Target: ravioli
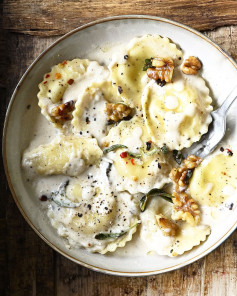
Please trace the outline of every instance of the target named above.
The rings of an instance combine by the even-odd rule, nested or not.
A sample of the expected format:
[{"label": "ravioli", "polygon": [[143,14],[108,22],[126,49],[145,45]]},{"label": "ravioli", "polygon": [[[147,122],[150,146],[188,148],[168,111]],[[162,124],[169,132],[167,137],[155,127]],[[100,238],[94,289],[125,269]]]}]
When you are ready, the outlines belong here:
[{"label": "ravioli", "polygon": [[201,205],[214,206],[218,206],[222,204],[227,198],[237,190],[237,163],[236,154],[235,151],[232,157],[226,153],[220,153],[209,157],[202,162],[195,170],[189,186],[190,195]]},{"label": "ravioli", "polygon": [[121,56],[118,54],[115,56],[110,66],[111,76],[112,81],[113,85],[118,91],[121,97],[126,103],[132,107],[136,107],[141,110],[141,98],[144,86],[146,85],[149,80],[147,77],[146,71],[143,71],[143,67],[146,59],[153,57],[165,58],[169,57],[173,60],[175,65],[179,64],[182,57],[182,53],[173,42],[172,44],[169,39],[165,37],[164,38],[158,35],[147,35],[132,39],[128,46],[127,51],[127,55]]},{"label": "ravioli", "polygon": [[[163,187],[166,183],[170,182],[169,177],[169,173],[171,169],[169,162],[159,150],[154,151],[152,147],[150,151],[146,151],[146,143],[151,139],[148,133],[142,117],[140,116],[135,116],[129,121],[123,121],[117,126],[111,129],[107,137],[104,138],[104,142],[109,146],[120,144],[127,146],[129,148],[121,150],[121,149],[108,153],[107,155],[113,162],[110,173],[110,179],[112,184],[120,190],[126,190],[133,194],[139,192],[147,193],[151,189],[154,187],[159,188]],[[121,157],[121,152],[126,151],[127,150],[142,156],[140,158],[132,157]],[[155,153],[152,154],[152,149]]]},{"label": "ravioli", "polygon": [[194,142],[198,141],[202,135],[208,131],[208,127],[212,119],[210,113],[213,109],[211,105],[212,100],[209,95],[209,91],[203,79],[197,76],[187,76],[181,73],[180,69],[175,69],[173,77],[173,83],[169,83],[162,87],[157,84],[156,82],[152,81],[145,87],[142,97],[142,107],[146,125],[152,140],[160,147],[164,146],[164,144],[171,150],[180,150],[185,147],[189,147]]},{"label": "ravioli", "polygon": [[[113,252],[119,247],[124,247],[126,243],[132,239],[132,235],[136,230],[139,222],[138,217],[138,206],[133,196],[126,192],[116,192],[111,189],[108,182],[106,182],[106,166],[102,163],[99,170],[94,168],[89,174],[91,178],[82,177],[76,180],[71,180],[67,188],[66,193],[67,198],[73,202],[77,202],[77,206],[73,208],[61,207],[52,202],[47,212],[52,224],[57,230],[60,236],[65,237],[69,242],[70,246],[79,247],[84,247],[93,252],[104,254],[108,252]],[[104,175],[104,181],[102,181],[101,175]]]},{"label": "ravioli", "polygon": [[35,173],[42,175],[54,175],[63,174],[71,176],[76,176],[82,173],[89,165],[97,163],[103,154],[97,143],[96,139],[78,137],[66,136],[61,135],[48,144],[42,145],[28,152],[24,152],[22,164],[25,169],[33,169]]},{"label": "ravioli", "polygon": [[106,81],[109,75],[109,71],[105,67],[101,66],[95,61],[90,61],[87,59],[75,59],[71,61],[64,61],[64,62],[52,67],[51,71],[44,75],[44,79],[39,85],[40,90],[38,94],[39,104],[42,113],[50,122],[54,123],[55,127],[60,128],[66,125],[68,128],[67,122],[72,118],[69,116],[65,116],[61,119],[59,111],[59,116],[54,115],[55,108],[59,107],[59,106],[68,102],[72,102],[74,104],[77,100],[79,95],[92,83],[96,81]]},{"label": "ravioli", "polygon": [[171,207],[169,203],[160,199],[153,199],[150,203],[146,211],[141,214],[141,221],[142,225],[141,230],[141,238],[147,246],[148,252],[155,252],[160,255],[166,255],[172,257],[180,255],[198,245],[202,242],[206,240],[211,231],[210,226],[206,225],[190,226],[192,225],[182,222],[176,222],[177,226],[179,226],[179,230],[175,236],[165,236],[162,231],[157,222],[157,215],[163,214],[169,218],[171,217]]},{"label": "ravioli", "polygon": [[99,143],[101,143],[106,135],[106,132],[108,128],[107,120],[107,116],[105,112],[106,103],[111,102],[117,102],[118,100],[116,93],[112,85],[111,81],[104,81],[100,83],[94,83],[83,92],[80,96],[75,106],[75,110],[73,113],[73,121],[72,119],[73,130],[75,134],[79,134],[85,136],[92,136],[96,138]]}]

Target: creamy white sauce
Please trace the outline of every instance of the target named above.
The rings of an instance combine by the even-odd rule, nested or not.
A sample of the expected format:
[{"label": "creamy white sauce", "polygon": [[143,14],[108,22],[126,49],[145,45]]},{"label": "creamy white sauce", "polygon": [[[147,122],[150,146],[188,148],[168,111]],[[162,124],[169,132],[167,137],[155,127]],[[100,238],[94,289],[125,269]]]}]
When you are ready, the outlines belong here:
[{"label": "creamy white sauce", "polygon": [[124,141],[124,145],[128,147],[130,151],[135,152],[141,148],[143,144],[141,140],[142,133],[143,133],[141,128],[140,127],[136,127],[133,131],[131,135]]},{"label": "creamy white sauce", "polygon": [[81,119],[77,118],[78,122],[74,126],[74,132],[83,136],[92,136],[96,138],[99,144],[103,143],[103,139],[106,135],[107,127],[107,116],[105,112],[106,104],[107,103],[99,89],[95,94],[85,92],[80,98],[81,104],[75,107],[84,110],[80,115]]},{"label": "creamy white sauce", "polygon": [[87,87],[88,87],[94,82],[100,82],[105,81],[109,79],[109,71],[103,67],[99,66],[97,62],[91,62],[89,65],[85,74],[77,79],[74,80],[74,83],[67,88],[63,96],[63,102],[71,101],[72,100],[77,101],[80,96],[84,91]]},{"label": "creamy white sauce", "polygon": [[171,111],[167,112],[166,111],[164,118],[165,127],[164,142],[165,143],[172,141],[172,145],[178,147],[178,146],[180,142],[180,133],[178,128],[183,121],[185,116],[183,113],[177,113],[175,114]]},{"label": "creamy white sauce", "polygon": [[177,97],[173,96],[167,96],[165,100],[165,106],[166,108],[171,110],[176,109],[179,105],[179,103]]}]

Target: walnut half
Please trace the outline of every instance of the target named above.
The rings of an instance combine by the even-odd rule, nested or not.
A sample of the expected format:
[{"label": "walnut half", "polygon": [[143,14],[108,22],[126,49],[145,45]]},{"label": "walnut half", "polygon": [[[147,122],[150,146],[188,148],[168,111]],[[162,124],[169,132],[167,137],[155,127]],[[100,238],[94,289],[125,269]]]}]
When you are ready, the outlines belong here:
[{"label": "walnut half", "polygon": [[200,211],[198,210],[198,206],[196,202],[185,193],[180,193],[174,192],[173,195],[174,196],[173,201],[174,205],[173,206],[172,220],[181,220],[185,221],[194,226],[198,224],[200,220]]},{"label": "walnut half", "polygon": [[198,70],[200,70],[202,66],[201,62],[200,61],[197,57],[191,56],[187,59],[186,59],[181,67],[181,69],[184,74],[193,75],[197,74]]},{"label": "walnut half", "polygon": [[148,68],[147,71],[147,76],[157,81],[158,80],[167,82],[171,82],[173,74],[174,66],[173,60],[169,58],[156,58],[152,59],[152,68]]},{"label": "walnut half", "polygon": [[124,118],[128,117],[131,113],[132,112],[132,108],[124,104],[119,103],[115,104],[111,103],[107,103],[109,104],[106,104],[105,112],[107,115],[108,120],[110,120],[114,122],[117,122],[123,119]]},{"label": "walnut half", "polygon": [[162,231],[163,235],[166,236],[174,236],[176,235],[179,228],[178,227],[175,223],[171,221],[163,215],[161,213],[160,215],[156,215],[156,219],[159,226]]},{"label": "walnut half", "polygon": [[75,108],[75,102],[72,100],[60,105],[59,105],[55,107],[51,110],[51,116],[55,118],[56,121],[65,121],[70,120],[72,119],[72,115],[71,113]]},{"label": "walnut half", "polygon": [[184,161],[183,165],[179,168],[173,168],[169,176],[174,183],[176,192],[180,192],[185,190],[188,188],[189,180],[192,174],[192,171],[201,163],[202,159],[194,155],[189,155]]}]

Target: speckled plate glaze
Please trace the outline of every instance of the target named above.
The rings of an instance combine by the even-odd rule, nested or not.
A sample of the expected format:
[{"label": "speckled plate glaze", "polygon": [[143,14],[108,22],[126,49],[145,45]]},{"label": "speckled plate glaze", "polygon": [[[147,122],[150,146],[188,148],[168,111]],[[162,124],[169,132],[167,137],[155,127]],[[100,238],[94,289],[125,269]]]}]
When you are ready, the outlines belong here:
[{"label": "speckled plate glaze", "polygon": [[[73,261],[93,270],[115,275],[126,276],[137,276],[157,274],[173,270],[191,263],[201,258],[213,250],[225,240],[235,229],[237,224],[236,211],[232,211],[224,223],[218,224],[218,229],[214,229],[206,242],[177,258],[170,258],[163,256],[149,256],[144,254],[133,256],[117,253],[108,255],[92,254],[84,250],[67,249],[63,240],[50,225],[45,213],[38,207],[38,199],[32,197],[30,186],[24,182],[21,169],[21,155],[29,140],[31,128],[34,124],[29,114],[26,110],[26,106],[30,103],[32,104],[31,112],[34,112],[35,116],[41,116],[37,103],[38,84],[42,80],[43,74],[49,71],[50,67],[66,59],[72,59],[76,57],[83,58],[97,59],[99,62],[103,60],[106,47],[118,43],[126,43],[133,37],[149,33],[168,37],[182,48],[184,52],[190,55],[198,56],[203,63],[202,75],[209,85],[213,97],[218,106],[224,100],[237,81],[237,64],[219,47],[202,34],[186,26],[169,20],[151,16],[117,16],[96,21],[80,27],[65,35],[53,44],[36,59],[23,76],[16,88],[11,99],[6,117],[4,131],[3,152],[5,169],[11,191],[17,205],[26,220],[40,237],[55,250]],[[232,145],[237,142],[236,129],[236,114],[237,104],[235,103],[229,113],[228,118],[229,133],[228,138]]]}]

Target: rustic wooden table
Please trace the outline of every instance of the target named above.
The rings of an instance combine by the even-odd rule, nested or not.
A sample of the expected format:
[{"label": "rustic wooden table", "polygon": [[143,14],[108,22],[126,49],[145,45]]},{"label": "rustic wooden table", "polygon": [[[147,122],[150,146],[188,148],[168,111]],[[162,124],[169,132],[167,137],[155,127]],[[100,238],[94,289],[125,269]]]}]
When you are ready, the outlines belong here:
[{"label": "rustic wooden table", "polygon": [[[236,231],[220,247],[204,258],[184,268],[165,274],[140,278],[130,278],[110,276],[91,271],[72,262],[55,252],[38,237],[22,217],[13,200],[9,191],[2,166],[1,165],[0,234],[0,295],[42,295],[46,296],[57,295],[95,295],[132,295],[183,295],[237,295],[237,235]],[[78,26],[101,17],[123,14],[147,14],[165,17],[184,23],[202,31],[230,54],[233,58],[237,60],[237,0],[201,0],[197,1],[177,0],[155,0],[151,1],[143,0],[115,0],[111,1],[93,0],[84,1],[68,0],[33,0],[3,0],[0,4],[3,15],[0,19],[0,65],[1,79],[0,84],[1,98],[0,113],[1,119],[0,123],[2,128],[6,109],[14,88],[20,77],[35,58],[54,41],[61,35]]]}]

